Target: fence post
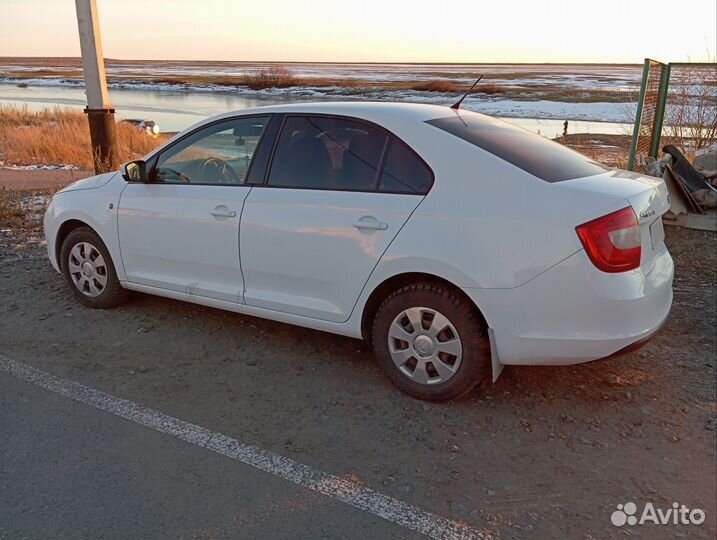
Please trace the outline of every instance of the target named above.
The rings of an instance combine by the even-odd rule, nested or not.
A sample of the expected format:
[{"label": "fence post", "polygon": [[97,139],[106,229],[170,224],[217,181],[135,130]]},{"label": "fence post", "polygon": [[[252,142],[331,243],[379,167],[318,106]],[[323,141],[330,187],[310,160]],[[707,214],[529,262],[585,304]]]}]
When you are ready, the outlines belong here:
[{"label": "fence post", "polygon": [[650,59],[646,58],[644,61],[643,73],[640,92],[637,104],[637,108],[628,162],[627,169],[632,171],[633,169],[641,125],[642,112],[649,74],[650,64]]},{"label": "fence post", "polygon": [[658,100],[655,115],[654,124],[649,155],[655,159],[658,155],[662,131],[664,116],[669,84],[671,69],[671,64],[667,64],[662,66],[659,88]]}]

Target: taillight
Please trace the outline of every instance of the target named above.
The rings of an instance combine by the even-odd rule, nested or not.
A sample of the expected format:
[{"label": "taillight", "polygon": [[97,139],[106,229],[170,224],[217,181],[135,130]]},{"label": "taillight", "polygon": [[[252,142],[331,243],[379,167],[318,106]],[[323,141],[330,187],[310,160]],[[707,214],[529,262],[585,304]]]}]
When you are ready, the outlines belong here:
[{"label": "taillight", "polygon": [[641,256],[641,239],[639,225],[635,213],[628,207],[588,222],[576,227],[576,231],[590,259],[597,268],[605,272],[614,273],[627,271],[639,267]]}]

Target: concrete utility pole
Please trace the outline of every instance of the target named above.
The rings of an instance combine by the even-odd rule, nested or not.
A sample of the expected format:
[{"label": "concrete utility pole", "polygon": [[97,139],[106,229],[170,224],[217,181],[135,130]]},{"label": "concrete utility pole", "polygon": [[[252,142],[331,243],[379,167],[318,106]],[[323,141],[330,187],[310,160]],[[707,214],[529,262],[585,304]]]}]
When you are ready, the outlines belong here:
[{"label": "concrete utility pole", "polygon": [[87,99],[87,107],[84,111],[88,116],[93,156],[96,173],[118,170],[119,162],[114,115],[115,111],[109,102],[102,49],[96,0],[75,0]]}]

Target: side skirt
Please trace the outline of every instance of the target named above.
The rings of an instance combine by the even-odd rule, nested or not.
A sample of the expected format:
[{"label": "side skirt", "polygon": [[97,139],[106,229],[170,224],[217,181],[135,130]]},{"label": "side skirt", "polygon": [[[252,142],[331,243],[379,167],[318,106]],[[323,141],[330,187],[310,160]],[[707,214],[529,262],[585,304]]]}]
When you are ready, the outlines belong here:
[{"label": "side skirt", "polygon": [[349,323],[334,323],[270,310],[196,295],[145,285],[124,281],[120,283],[123,288],[149,294],[211,307],[241,314],[312,329],[354,338],[361,339],[360,325],[353,325]]}]

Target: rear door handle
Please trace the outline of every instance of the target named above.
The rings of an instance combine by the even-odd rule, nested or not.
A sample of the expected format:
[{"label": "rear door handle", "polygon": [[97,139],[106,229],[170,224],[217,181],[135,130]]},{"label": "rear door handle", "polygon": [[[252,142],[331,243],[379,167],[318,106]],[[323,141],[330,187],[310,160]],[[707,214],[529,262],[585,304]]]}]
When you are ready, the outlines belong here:
[{"label": "rear door handle", "polygon": [[236,211],[230,210],[227,206],[221,205],[215,208],[213,212],[209,213],[216,218],[231,218],[236,217],[237,214]]},{"label": "rear door handle", "polygon": [[353,223],[353,226],[358,229],[373,230],[388,230],[388,224],[384,222],[380,222],[373,216],[362,216],[358,221]]}]

